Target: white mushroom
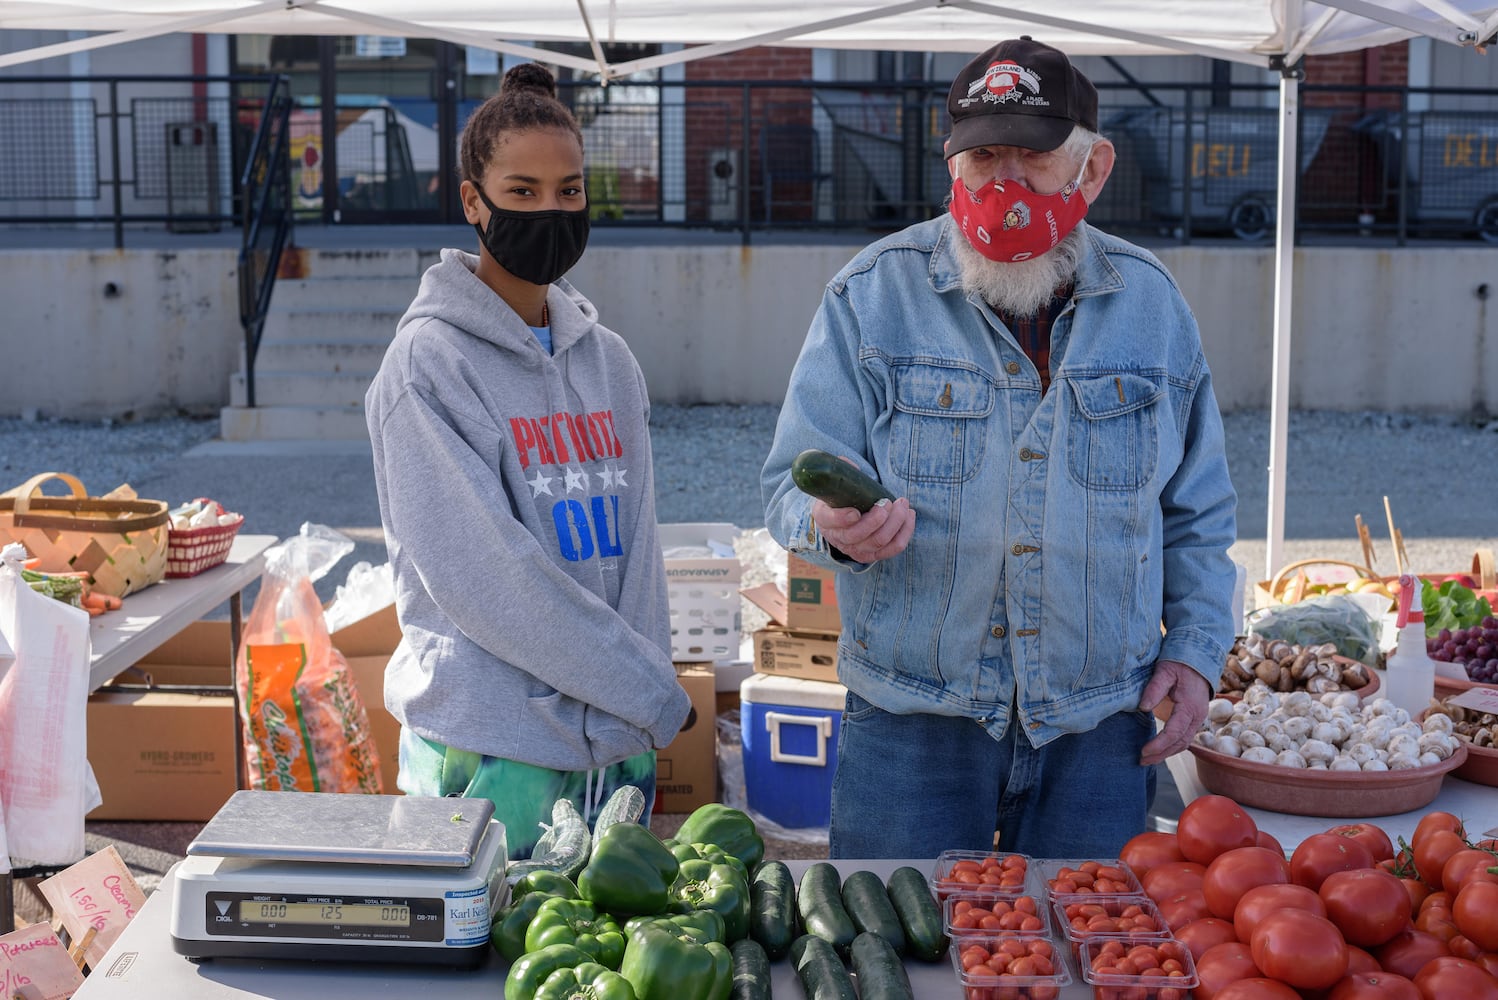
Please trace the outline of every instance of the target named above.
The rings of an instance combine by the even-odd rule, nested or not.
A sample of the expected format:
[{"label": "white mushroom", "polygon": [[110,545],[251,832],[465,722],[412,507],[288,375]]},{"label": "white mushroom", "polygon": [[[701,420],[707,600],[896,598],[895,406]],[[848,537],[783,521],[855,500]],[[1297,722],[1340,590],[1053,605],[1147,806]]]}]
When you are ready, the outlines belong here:
[{"label": "white mushroom", "polygon": [[1233,718],[1235,703],[1223,698],[1213,698],[1208,705],[1207,719],[1212,723],[1220,725],[1229,721]]},{"label": "white mushroom", "polygon": [[1282,731],[1272,733],[1265,737],[1265,746],[1274,751],[1278,754],[1296,749],[1300,744]]},{"label": "white mushroom", "polygon": [[1293,716],[1284,720],[1283,724],[1283,730],[1286,736],[1297,743],[1305,741],[1311,734],[1314,724],[1310,718],[1303,716]]},{"label": "white mushroom", "polygon": [[1305,757],[1294,749],[1286,749],[1279,752],[1274,759],[1275,764],[1283,767],[1304,769],[1307,764]]},{"label": "white mushroom", "polygon": [[1337,755],[1335,747],[1324,741],[1311,739],[1304,742],[1300,748],[1300,755],[1310,764],[1320,762],[1329,764]]},{"label": "white mushroom", "polygon": [[1288,715],[1297,717],[1310,715],[1313,700],[1312,696],[1304,690],[1286,692],[1280,700],[1282,709]]},{"label": "white mushroom", "polygon": [[1372,745],[1366,742],[1357,742],[1346,748],[1348,756],[1364,769],[1368,769],[1367,764],[1379,759],[1377,751]]},{"label": "white mushroom", "polygon": [[1241,757],[1243,749],[1238,738],[1228,735],[1221,735],[1218,737],[1216,749],[1223,754],[1234,757]]},{"label": "white mushroom", "polygon": [[1204,729],[1198,732],[1194,738],[1194,742],[1210,750],[1217,750],[1218,738],[1216,734],[1209,730]]},{"label": "white mushroom", "polygon": [[1257,730],[1245,728],[1239,735],[1238,741],[1245,751],[1252,749],[1261,749],[1267,746],[1265,737]]},{"label": "white mushroom", "polygon": [[1346,691],[1339,691],[1322,697],[1330,699],[1326,703],[1335,709],[1344,709],[1350,712],[1357,711],[1361,703],[1357,694]]},{"label": "white mushroom", "polygon": [[1361,767],[1359,763],[1350,756],[1339,754],[1333,758],[1328,769],[1335,771],[1360,771]]},{"label": "white mushroom", "polygon": [[1455,753],[1457,748],[1457,738],[1449,733],[1435,731],[1422,734],[1417,743],[1419,751],[1422,755],[1429,752],[1436,753],[1442,761]]},{"label": "white mushroom", "polygon": [[1391,771],[1414,769],[1420,766],[1418,757],[1410,754],[1390,754],[1387,761],[1387,768]]},{"label": "white mushroom", "polygon": [[1310,737],[1312,741],[1321,741],[1329,744],[1340,745],[1347,737],[1349,730],[1340,724],[1332,721],[1317,722],[1311,730]]},{"label": "white mushroom", "polygon": [[1439,753],[1432,751],[1427,751],[1421,753],[1417,759],[1420,766],[1432,766],[1441,763],[1445,758]]},{"label": "white mushroom", "polygon": [[1384,772],[1389,770],[1388,766],[1383,760],[1375,758],[1364,763],[1361,769],[1366,772]]},{"label": "white mushroom", "polygon": [[1418,740],[1406,733],[1396,732],[1389,737],[1386,749],[1392,765],[1392,759],[1396,757],[1418,757],[1420,750]]},{"label": "white mushroom", "polygon": [[1328,721],[1333,717],[1335,710],[1332,708],[1320,702],[1312,703],[1310,716],[1315,722],[1319,723]]},{"label": "white mushroom", "polygon": [[1426,717],[1422,723],[1422,730],[1426,733],[1444,733],[1449,734],[1454,731],[1454,722],[1450,716],[1442,713],[1434,713]]},{"label": "white mushroom", "polygon": [[1276,764],[1277,753],[1263,746],[1246,748],[1241,755],[1241,759],[1255,763]]}]

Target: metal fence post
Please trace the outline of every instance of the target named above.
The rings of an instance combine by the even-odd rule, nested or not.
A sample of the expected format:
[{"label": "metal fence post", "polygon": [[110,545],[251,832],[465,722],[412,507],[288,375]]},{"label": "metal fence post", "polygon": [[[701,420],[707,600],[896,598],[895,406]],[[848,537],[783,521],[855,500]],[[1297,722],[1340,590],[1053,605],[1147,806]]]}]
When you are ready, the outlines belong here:
[{"label": "metal fence post", "polygon": [[115,249],[123,249],[123,210],[118,95],[118,81],[112,79],[109,84],[109,94],[111,129],[111,156],[113,191],[113,205],[114,239]]}]

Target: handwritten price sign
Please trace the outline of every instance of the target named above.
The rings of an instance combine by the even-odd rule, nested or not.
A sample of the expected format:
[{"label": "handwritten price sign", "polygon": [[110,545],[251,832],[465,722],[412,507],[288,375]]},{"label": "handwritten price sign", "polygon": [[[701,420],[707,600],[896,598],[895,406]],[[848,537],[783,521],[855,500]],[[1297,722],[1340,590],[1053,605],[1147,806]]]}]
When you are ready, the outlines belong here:
[{"label": "handwritten price sign", "polygon": [[1498,686],[1483,685],[1474,687],[1458,695],[1447,699],[1450,704],[1487,713],[1498,714]]},{"label": "handwritten price sign", "polygon": [[18,995],[31,1000],[67,1000],[83,983],[83,977],[55,932],[47,924],[37,924],[0,937],[0,995],[8,1000]]},{"label": "handwritten price sign", "polygon": [[96,932],[85,953],[85,960],[91,968],[97,967],[105,952],[144,904],[145,897],[115,847],[110,845],[38,885],[56,917],[60,918],[73,941],[82,941],[90,928]]}]

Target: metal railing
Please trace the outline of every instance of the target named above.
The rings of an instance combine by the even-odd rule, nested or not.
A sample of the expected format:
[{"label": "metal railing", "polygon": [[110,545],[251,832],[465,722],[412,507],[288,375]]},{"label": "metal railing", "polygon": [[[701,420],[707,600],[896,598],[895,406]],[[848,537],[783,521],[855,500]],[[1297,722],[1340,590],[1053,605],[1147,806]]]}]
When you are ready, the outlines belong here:
[{"label": "metal railing", "polygon": [[255,362],[281,258],[293,228],[290,156],[290,116],[292,105],[289,82],[285,77],[275,80],[264,100],[264,112],[248,153],[240,182],[242,214],[242,243],[238,260],[240,320],[244,333],[246,395],[247,406],[255,406]]}]

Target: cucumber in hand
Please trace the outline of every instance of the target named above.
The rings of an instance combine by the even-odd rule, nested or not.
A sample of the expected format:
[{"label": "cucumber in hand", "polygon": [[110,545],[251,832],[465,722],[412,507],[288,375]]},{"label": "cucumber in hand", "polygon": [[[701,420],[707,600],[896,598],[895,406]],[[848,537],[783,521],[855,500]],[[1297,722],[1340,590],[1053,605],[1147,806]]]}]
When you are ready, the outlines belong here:
[{"label": "cucumber in hand", "polygon": [[867,512],[881,499],[896,499],[881,483],[865,474],[853,464],[823,450],[809,449],[796,456],[791,466],[791,479],[802,492],[819,499],[834,508],[855,507],[861,512]]}]

